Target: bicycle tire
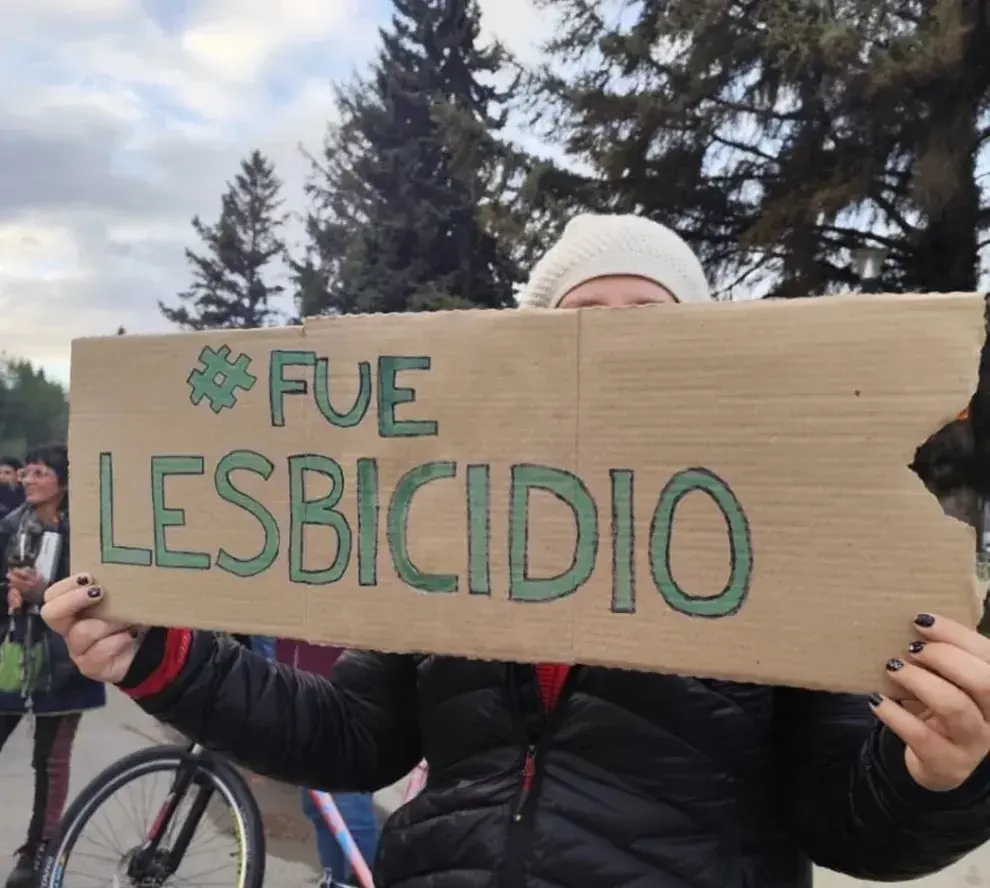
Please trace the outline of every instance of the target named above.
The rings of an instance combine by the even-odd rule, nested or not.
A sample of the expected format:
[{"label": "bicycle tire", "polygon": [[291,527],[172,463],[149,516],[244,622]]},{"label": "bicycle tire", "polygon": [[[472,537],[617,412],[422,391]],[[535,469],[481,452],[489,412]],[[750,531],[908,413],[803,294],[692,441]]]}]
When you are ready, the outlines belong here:
[{"label": "bicycle tire", "polygon": [[[61,888],[64,869],[80,834],[95,812],[122,787],[136,779],[150,773],[176,771],[190,754],[187,746],[159,746],[138,750],[113,763],[87,784],[66,810],[56,833],[48,844],[41,862],[40,888]],[[197,759],[197,771],[210,779],[215,789],[230,806],[243,848],[244,863],[236,888],[263,888],[266,860],[265,838],[262,817],[256,800],[244,778],[225,760],[209,755]]]}]

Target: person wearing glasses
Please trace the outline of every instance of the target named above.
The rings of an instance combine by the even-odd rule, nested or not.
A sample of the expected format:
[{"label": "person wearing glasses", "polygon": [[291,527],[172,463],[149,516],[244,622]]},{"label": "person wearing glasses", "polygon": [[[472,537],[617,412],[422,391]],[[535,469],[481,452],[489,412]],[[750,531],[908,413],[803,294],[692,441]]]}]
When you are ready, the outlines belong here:
[{"label": "person wearing glasses", "polygon": [[[0,520],[0,576],[4,579],[8,617],[0,653],[0,750],[28,713],[34,714],[32,767],[34,771],[34,793],[26,839],[16,852],[16,862],[6,884],[10,888],[27,888],[35,883],[37,864],[63,813],[69,789],[70,763],[75,736],[83,713],[102,707],[107,699],[104,685],[84,677],[72,662],[63,639],[46,626],[38,614],[48,584],[68,575],[69,556],[68,515],[68,459],[65,446],[53,445],[30,452],[21,468],[25,502]],[[40,575],[35,565],[43,535],[47,534],[56,541],[57,554],[48,577]]]}]

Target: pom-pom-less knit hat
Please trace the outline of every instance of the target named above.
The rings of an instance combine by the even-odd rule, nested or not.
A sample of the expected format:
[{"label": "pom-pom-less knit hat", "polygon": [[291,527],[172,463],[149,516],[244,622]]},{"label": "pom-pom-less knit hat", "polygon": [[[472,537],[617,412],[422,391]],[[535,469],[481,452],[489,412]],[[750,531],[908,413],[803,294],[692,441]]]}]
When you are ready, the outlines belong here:
[{"label": "pom-pom-less knit hat", "polygon": [[528,282],[517,298],[520,308],[555,308],[574,287],[591,280],[611,276],[633,276],[648,279],[668,289],[680,303],[711,301],[709,285],[699,260],[682,238],[662,224],[634,215],[613,215],[583,214],[575,217],[567,225],[560,239],[534,267]]}]

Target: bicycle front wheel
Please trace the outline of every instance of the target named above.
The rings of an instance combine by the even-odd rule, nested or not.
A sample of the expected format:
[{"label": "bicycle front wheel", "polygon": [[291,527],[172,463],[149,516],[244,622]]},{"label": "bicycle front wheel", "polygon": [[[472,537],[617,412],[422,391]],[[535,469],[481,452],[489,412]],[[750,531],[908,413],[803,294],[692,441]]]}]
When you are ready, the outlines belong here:
[{"label": "bicycle front wheel", "polygon": [[[241,775],[228,763],[213,755],[196,756],[183,747],[167,746],[142,749],[112,764],[86,786],[65,812],[56,835],[48,844],[41,868],[40,888],[81,888],[86,883],[110,884],[117,888],[132,888],[137,881],[147,888],[162,888],[167,885],[197,883],[184,871],[185,866],[212,866],[210,884],[218,884],[215,874],[225,860],[234,864],[229,888],[263,888],[265,868],[265,843],[262,819],[256,800]],[[185,795],[191,796],[205,789],[211,795],[210,806],[221,805],[230,816],[230,827],[217,830],[205,815],[197,824],[196,841],[183,849],[181,860],[175,861],[174,876],[135,879],[128,866],[155,827],[154,819],[172,788],[177,773],[184,769],[193,771],[193,780]],[[147,782],[164,777],[164,791],[144,812],[139,811],[140,802],[122,799],[132,791],[146,803],[150,800]],[[95,862],[112,867],[110,874],[77,876],[73,871],[74,861],[92,867]],[[225,852],[205,848],[201,833],[206,833],[206,843],[213,838],[232,838],[233,850]],[[89,829],[97,836],[96,851],[88,851],[79,843]],[[134,836],[120,841],[126,816],[136,819]],[[158,853],[169,854],[168,838],[182,829],[182,823],[173,823]],[[104,818],[110,825],[101,827]]]}]

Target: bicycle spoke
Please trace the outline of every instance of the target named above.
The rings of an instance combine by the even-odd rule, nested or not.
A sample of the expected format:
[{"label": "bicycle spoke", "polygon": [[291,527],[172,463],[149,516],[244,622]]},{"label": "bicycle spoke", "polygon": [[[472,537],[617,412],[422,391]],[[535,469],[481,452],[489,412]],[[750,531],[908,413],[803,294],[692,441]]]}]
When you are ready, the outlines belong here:
[{"label": "bicycle spoke", "polygon": [[79,857],[84,857],[108,862],[115,865],[119,862],[119,855],[109,856],[105,856],[89,854],[79,851],[74,851],[72,856]]}]

